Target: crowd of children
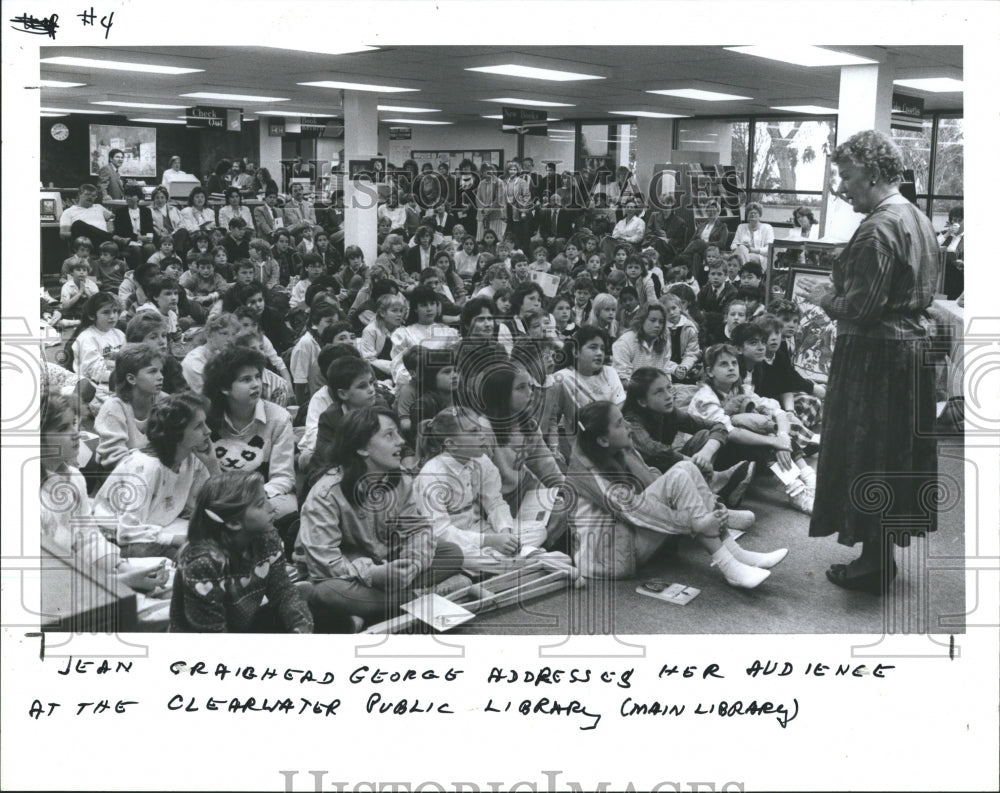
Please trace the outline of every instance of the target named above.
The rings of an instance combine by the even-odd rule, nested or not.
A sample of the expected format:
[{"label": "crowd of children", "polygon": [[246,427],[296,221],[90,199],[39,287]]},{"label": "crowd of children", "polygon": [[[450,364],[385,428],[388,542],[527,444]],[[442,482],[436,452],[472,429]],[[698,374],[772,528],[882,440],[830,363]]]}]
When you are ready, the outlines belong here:
[{"label": "crowd of children", "polygon": [[[631,575],[671,533],[694,535],[733,586],[757,587],[786,553],[755,554],[742,550],[726,531],[751,527],[754,514],[737,508],[755,474],[780,476],[793,508],[810,513],[815,476],[807,460],[815,451],[824,391],[791,365],[799,314],[791,300],[765,301],[758,261],[741,262],[708,245],[702,284],[682,256],[665,263],[656,247],[602,239],[582,227],[568,239],[533,237],[528,251],[514,233],[439,227],[440,214],[429,213],[415,230],[391,225],[370,265],[356,245],[339,250],[322,227],[305,223],[251,238],[254,227],[234,211],[227,228],[158,239],[155,253],[128,270],[111,243],[75,239],[60,294],[62,314],[80,319],[67,347],[66,366],[94,385],[92,401],[78,407],[50,392],[45,431],[76,438],[76,422],[94,417],[98,453],[81,474],[69,452],[44,470],[94,494],[93,514],[122,559],[151,555],[176,560],[170,620],[175,630],[349,630],[391,614],[407,598],[452,576],[481,576],[522,554],[566,550],[585,576]],[[519,511],[530,492],[549,489],[572,508],[542,522]]]}]

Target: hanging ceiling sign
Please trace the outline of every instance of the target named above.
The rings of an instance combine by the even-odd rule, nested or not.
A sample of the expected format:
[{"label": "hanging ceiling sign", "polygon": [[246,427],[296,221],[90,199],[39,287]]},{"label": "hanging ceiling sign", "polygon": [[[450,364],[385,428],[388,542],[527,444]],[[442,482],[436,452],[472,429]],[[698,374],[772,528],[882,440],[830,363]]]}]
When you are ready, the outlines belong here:
[{"label": "hanging ceiling sign", "polygon": [[547,136],[547,111],[522,108],[502,107],[502,132],[512,134],[524,134],[540,136]]}]

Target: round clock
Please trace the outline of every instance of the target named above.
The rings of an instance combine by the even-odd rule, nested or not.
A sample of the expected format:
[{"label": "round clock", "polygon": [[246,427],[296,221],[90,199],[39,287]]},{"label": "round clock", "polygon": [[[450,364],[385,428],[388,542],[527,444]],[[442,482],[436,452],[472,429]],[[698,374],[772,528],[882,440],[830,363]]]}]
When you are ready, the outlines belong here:
[{"label": "round clock", "polygon": [[50,132],[53,138],[58,141],[63,141],[67,139],[69,135],[69,129],[64,123],[56,123],[51,128]]}]

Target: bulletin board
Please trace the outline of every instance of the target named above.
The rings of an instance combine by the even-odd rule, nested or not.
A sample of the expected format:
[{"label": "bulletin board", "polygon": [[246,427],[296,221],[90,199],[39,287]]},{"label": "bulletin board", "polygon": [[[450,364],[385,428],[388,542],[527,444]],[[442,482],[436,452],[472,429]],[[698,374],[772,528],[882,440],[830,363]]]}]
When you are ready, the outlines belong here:
[{"label": "bulletin board", "polygon": [[156,153],[156,129],[151,127],[139,127],[116,125],[92,124],[89,127],[90,175],[97,176],[101,168],[108,164],[108,154],[113,149],[120,149],[124,154],[125,158],[119,172],[124,177],[153,177],[157,176]]},{"label": "bulletin board", "polygon": [[411,150],[410,156],[421,168],[425,162],[429,162],[436,170],[438,163],[443,161],[448,163],[451,171],[455,171],[463,160],[468,159],[473,162],[478,171],[484,162],[490,163],[502,170],[504,159],[504,149],[469,150]]}]

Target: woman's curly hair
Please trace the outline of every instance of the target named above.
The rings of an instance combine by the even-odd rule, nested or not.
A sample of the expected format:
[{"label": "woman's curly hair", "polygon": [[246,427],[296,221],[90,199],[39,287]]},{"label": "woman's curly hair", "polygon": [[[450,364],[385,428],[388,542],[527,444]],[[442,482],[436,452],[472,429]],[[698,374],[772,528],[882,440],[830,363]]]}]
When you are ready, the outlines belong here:
[{"label": "woman's curly hair", "polygon": [[833,157],[834,163],[840,164],[846,161],[850,161],[860,166],[870,173],[877,174],[891,184],[897,184],[902,180],[904,164],[902,153],[896,144],[886,135],[875,130],[865,130],[854,135],[836,148]]}]

